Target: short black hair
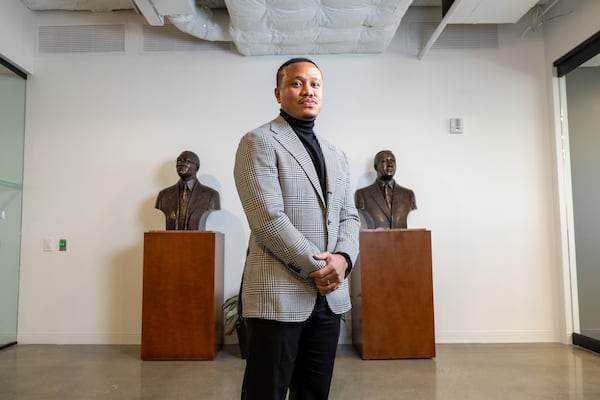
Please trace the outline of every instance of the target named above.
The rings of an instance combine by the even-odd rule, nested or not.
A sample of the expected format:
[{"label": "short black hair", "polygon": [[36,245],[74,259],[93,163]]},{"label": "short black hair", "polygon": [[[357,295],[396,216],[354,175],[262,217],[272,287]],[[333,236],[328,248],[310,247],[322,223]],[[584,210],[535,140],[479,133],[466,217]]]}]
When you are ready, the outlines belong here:
[{"label": "short black hair", "polygon": [[303,62],[307,62],[313,64],[320,71],[321,71],[317,64],[315,62],[310,59],[302,57],[297,57],[289,59],[285,62],[278,68],[276,76],[276,87],[279,87],[280,82],[283,74],[283,70],[288,66],[295,63]]}]

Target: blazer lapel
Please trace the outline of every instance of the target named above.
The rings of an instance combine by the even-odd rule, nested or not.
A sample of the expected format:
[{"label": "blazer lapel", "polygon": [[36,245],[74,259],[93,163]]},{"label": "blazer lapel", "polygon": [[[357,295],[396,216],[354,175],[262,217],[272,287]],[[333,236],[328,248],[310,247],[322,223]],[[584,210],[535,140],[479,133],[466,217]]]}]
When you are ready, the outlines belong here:
[{"label": "blazer lapel", "polygon": [[272,131],[276,133],[274,137],[282,146],[288,150],[291,155],[298,163],[301,166],[314,189],[319,195],[321,201],[325,204],[324,198],[318,177],[311,158],[301,141],[291,127],[281,116],[272,121],[271,126]]},{"label": "blazer lapel", "polygon": [[329,201],[328,197],[333,194],[333,191],[336,185],[335,186],[336,177],[340,176],[341,172],[338,170],[338,166],[336,154],[334,153],[334,149],[327,141],[318,139],[320,145],[322,150],[325,165],[326,181],[327,201]]}]

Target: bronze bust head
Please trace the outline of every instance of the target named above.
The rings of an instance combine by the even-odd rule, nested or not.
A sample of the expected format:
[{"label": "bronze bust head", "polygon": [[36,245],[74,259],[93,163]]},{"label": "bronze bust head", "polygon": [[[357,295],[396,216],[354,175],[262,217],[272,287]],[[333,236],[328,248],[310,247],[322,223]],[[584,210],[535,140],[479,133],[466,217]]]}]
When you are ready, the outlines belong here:
[{"label": "bronze bust head", "polygon": [[407,217],[410,212],[417,208],[416,203],[415,196],[412,190],[398,185],[394,180],[394,176],[396,172],[396,159],[392,151],[388,150],[382,150],[375,155],[374,160],[374,168],[377,173],[376,181],[372,184],[366,187],[359,189],[355,192],[355,204],[358,210],[364,218],[368,229],[398,229],[407,228]]},{"label": "bronze bust head", "polygon": [[220,209],[220,199],[217,191],[200,183],[196,176],[200,166],[199,156],[191,151],[184,151],[176,158],[176,171],[180,178],[177,183],[160,191],[156,199],[155,208],[160,209],[164,213],[166,221],[166,230],[204,230],[207,217],[211,211]]}]

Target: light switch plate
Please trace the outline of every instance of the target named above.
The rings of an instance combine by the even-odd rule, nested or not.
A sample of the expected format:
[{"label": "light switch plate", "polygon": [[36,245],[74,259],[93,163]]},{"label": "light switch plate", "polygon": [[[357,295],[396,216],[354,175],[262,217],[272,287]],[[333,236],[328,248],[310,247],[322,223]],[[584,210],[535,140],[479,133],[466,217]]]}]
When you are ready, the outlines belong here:
[{"label": "light switch plate", "polygon": [[45,238],[43,241],[43,251],[48,252],[50,252],[54,250],[54,248],[53,244],[54,240],[50,238]]}]

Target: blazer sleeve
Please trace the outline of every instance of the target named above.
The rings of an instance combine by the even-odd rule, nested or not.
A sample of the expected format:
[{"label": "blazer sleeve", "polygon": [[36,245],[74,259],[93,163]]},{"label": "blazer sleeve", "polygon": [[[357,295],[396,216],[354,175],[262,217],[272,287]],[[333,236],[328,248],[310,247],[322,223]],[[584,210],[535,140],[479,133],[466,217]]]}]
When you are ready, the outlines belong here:
[{"label": "blazer sleeve", "polygon": [[360,227],[360,221],[353,196],[350,179],[350,168],[345,154],[341,152],[338,156],[341,164],[342,172],[344,179],[342,192],[343,196],[340,202],[339,221],[339,229],[337,235],[335,252],[340,252],[349,256],[350,262],[346,273],[346,277],[350,272],[353,265],[356,261],[358,254],[359,245],[358,240],[358,234]]},{"label": "blazer sleeve", "polygon": [[[308,274],[323,267],[326,263],[321,260],[314,260],[312,256],[322,251],[301,232],[296,228],[286,213],[281,183],[280,169],[286,169],[285,161],[281,160],[271,136],[257,130],[243,136],[237,149],[234,170],[234,179],[239,196],[251,230],[251,240],[255,240],[289,269],[302,278],[308,278]],[[307,184],[298,176],[298,185]]]}]

